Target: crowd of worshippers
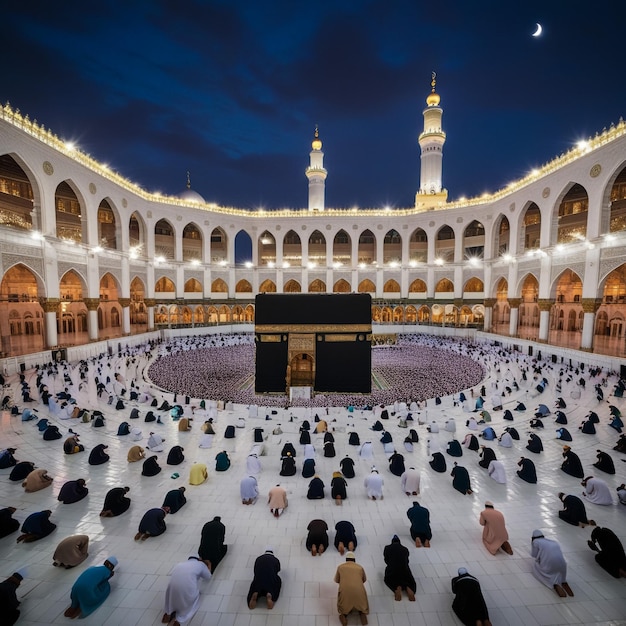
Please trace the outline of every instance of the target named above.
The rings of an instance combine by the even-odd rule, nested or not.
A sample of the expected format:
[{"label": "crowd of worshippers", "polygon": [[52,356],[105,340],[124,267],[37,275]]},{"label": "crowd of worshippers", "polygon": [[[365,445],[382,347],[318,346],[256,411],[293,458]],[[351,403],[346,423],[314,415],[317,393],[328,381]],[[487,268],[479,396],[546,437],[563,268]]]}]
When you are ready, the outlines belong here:
[{"label": "crowd of worshippers", "polygon": [[[491,417],[478,401],[488,394],[483,386],[477,399],[460,394],[456,401],[474,412],[465,423],[469,432],[461,444],[456,438],[456,421],[450,417],[442,427],[434,419],[427,424],[427,447],[432,471],[444,472],[448,470],[440,434],[452,437],[444,451],[453,458],[463,457],[463,448],[479,453],[477,466],[486,469],[493,481],[507,483],[505,465],[496,458],[495,450],[478,440],[497,442],[504,450],[520,439],[517,429],[508,425],[499,437],[490,423]],[[583,465],[571,446],[564,445],[561,471],[582,480],[582,498],[572,494],[558,493],[563,508],[557,512],[560,520],[576,526],[593,528],[587,545],[596,552],[596,562],[614,577],[626,576],[626,558],[621,542],[614,532],[587,517],[585,504],[614,505],[609,483],[593,475],[585,475]],[[200,580],[208,580],[227,551],[224,526],[218,516],[203,526],[198,554],[175,567],[166,592],[164,622],[186,623],[199,607]],[[346,519],[335,524],[335,549],[347,559],[337,570],[334,580],[339,586],[337,607],[341,623],[346,625],[349,612],[358,612],[362,624],[367,624],[368,608],[364,569],[356,563],[357,537],[354,525]],[[535,529],[530,540],[534,576],[564,598],[575,594],[567,582],[567,566],[558,542]],[[102,566],[90,567],[80,575],[72,589],[71,604],[65,614],[71,618],[91,614],[106,598],[118,559],[110,556]],[[301,426],[299,443],[302,447],[302,476],[309,479],[307,499],[325,498],[325,486],[315,467],[316,452],[309,433],[323,434],[324,457],[334,457],[334,435],[327,421],[316,416],[313,428],[306,419]],[[373,413],[377,418],[370,430],[380,433],[379,441],[388,459],[390,475],[398,478],[404,494],[413,498],[420,495],[420,472],[411,464],[407,465],[383,422],[391,418],[385,406],[375,406]],[[454,611],[464,623],[490,623],[479,582],[463,567],[452,581]],[[410,601],[415,599],[416,584],[409,567],[409,553],[396,534],[384,551],[385,583],[399,601],[405,592]],[[271,546],[255,561],[254,576],[247,599],[250,610],[262,599],[271,609],[281,593],[280,564]],[[186,505],[186,487],[179,487],[166,492],[162,506],[145,511],[134,537],[139,542],[161,535],[168,529],[164,519]],[[0,450],[0,468],[11,469],[9,480],[21,481],[26,493],[48,488],[55,479],[32,462],[16,459],[17,448]],[[484,546],[491,553],[513,554],[503,513],[487,500],[479,518]],[[129,447],[128,462],[142,461],[142,475],[153,476],[161,471],[156,453],[165,451],[165,440],[157,431],[150,431],[145,447],[152,455],[136,444]],[[72,569],[88,557],[89,536],[75,535],[62,540],[53,554],[53,566]],[[433,540],[429,511],[415,499],[407,512],[410,536],[416,547],[429,548]],[[31,543],[49,536],[56,530],[51,510],[32,512],[23,522],[17,542]],[[259,496],[257,477],[261,469],[261,448],[254,448],[246,461],[246,475],[239,484],[242,504],[253,504]],[[354,462],[348,454],[332,475],[330,495],[339,506],[348,498],[348,480],[355,477]],[[314,556],[322,555],[329,547],[328,526],[324,520],[314,519],[307,526],[306,548]],[[109,489],[100,514],[103,518],[123,515],[131,505],[128,486]],[[544,450],[538,433],[553,413],[545,404],[538,404],[531,422],[527,450],[537,456]],[[61,504],[74,504],[89,495],[85,480],[81,478],[63,483],[57,498]],[[420,439],[414,425],[425,425],[422,415],[403,410],[397,425],[408,428],[404,446],[409,453]],[[21,569],[0,585],[0,595],[13,610],[14,623],[19,613],[16,591],[26,571]],[[370,500],[383,500],[385,480],[374,464],[364,478],[363,490]],[[267,504],[271,515],[278,519],[288,509],[287,491],[279,482],[269,490]],[[464,495],[472,495],[468,469],[454,460],[451,473],[453,488]],[[287,442],[281,450],[281,477],[297,474],[297,449]],[[0,538],[20,529],[14,506],[0,510]],[[183,406],[164,402],[156,410],[167,411],[182,432],[191,429],[191,418],[183,416]],[[364,460],[373,459],[373,441],[361,441],[355,431],[348,433],[348,444],[355,446],[355,454]],[[70,428],[62,445],[65,455],[86,452],[79,435]],[[537,483],[537,470],[530,458],[521,457],[517,476],[528,483]],[[208,480],[208,469],[205,463],[194,463],[189,470],[189,483],[196,486]],[[594,469],[615,475],[615,465],[609,453],[599,449]],[[89,451],[90,466],[108,462],[107,445],[98,444]],[[122,403],[128,387],[119,375],[107,376],[107,385],[119,385],[114,393]],[[184,459],[184,447],[177,445],[169,448],[167,465],[179,465]],[[215,471],[227,471],[231,462],[225,449],[215,456]],[[621,412],[611,404],[608,426],[621,433]],[[46,437],[51,421],[42,417],[35,425],[46,441],[61,439],[64,435]],[[567,404],[560,396],[555,404],[555,423],[561,425]],[[536,379],[539,394],[544,391],[548,381],[529,366],[527,375]],[[94,428],[105,427],[104,415],[92,410],[89,420]],[[613,450],[626,453],[626,436],[621,434]],[[69,383],[59,400],[71,403],[73,386]],[[204,434],[215,435],[211,417],[201,425]],[[262,428],[253,429],[254,445],[263,445]],[[119,436],[131,435],[131,441],[140,441],[126,423],[127,429],[118,428]],[[618,502],[626,505],[626,485],[617,487]],[[602,421],[593,411],[584,421],[597,425]],[[518,421],[527,409],[520,401],[515,410]],[[51,395],[47,403],[52,418],[66,419],[50,409]],[[43,405],[48,390],[38,387]],[[90,371],[87,364],[77,370],[80,376]],[[623,388],[621,379],[615,387],[616,395]],[[571,375],[565,369],[561,378]],[[236,427],[228,425],[233,436]]]}]

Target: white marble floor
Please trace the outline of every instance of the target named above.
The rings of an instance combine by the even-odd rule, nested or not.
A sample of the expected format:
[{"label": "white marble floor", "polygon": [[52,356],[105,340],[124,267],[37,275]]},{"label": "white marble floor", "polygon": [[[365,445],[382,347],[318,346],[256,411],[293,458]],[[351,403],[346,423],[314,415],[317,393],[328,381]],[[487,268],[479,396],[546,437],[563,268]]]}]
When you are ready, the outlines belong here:
[{"label": "white marble floor", "polygon": [[[450,580],[463,565],[480,580],[494,625],[527,626],[561,624],[611,625],[626,624],[626,580],[614,580],[594,562],[594,553],[585,545],[592,529],[575,528],[558,520],[558,491],[581,495],[580,481],[560,472],[562,444],[554,438],[556,428],[549,417],[541,434],[546,451],[534,459],[540,480],[536,486],[525,483],[515,475],[532,411],[539,401],[530,386],[505,399],[505,408],[514,408],[517,398],[525,400],[529,411],[515,415],[514,425],[523,437],[512,450],[492,446],[508,470],[508,485],[496,484],[478,464],[478,454],[467,450],[459,461],[469,469],[475,495],[463,496],[452,488],[449,473],[437,474],[427,466],[426,427],[415,424],[421,440],[412,454],[405,453],[405,460],[422,471],[421,503],[430,509],[434,535],[431,549],[413,547],[406,512],[413,500],[402,493],[399,479],[391,474],[376,433],[371,432],[372,415],[331,408],[328,419],[335,430],[337,458],[321,457],[321,434],[313,437],[318,451],[317,468],[329,491],[330,479],[345,453],[356,459],[357,477],[349,481],[347,501],[339,508],[332,500],[310,501],[306,499],[307,478],[279,478],[279,453],[286,440],[297,445],[302,413],[294,410],[294,422],[282,411],[271,420],[247,419],[246,429],[237,429],[235,439],[223,440],[224,426],[247,414],[245,406],[220,412],[212,449],[198,449],[199,423],[183,434],[168,417],[162,426],[137,422],[146,435],[158,427],[166,438],[166,451],[159,454],[163,470],[157,477],[141,477],[141,463],[126,463],[129,437],[116,437],[117,425],[129,416],[130,408],[117,412],[103,404],[107,429],[93,429],[87,424],[58,422],[63,433],[70,427],[79,432],[87,450],[101,442],[108,444],[112,459],[103,466],[89,467],[86,453],[67,457],[62,451],[62,441],[44,442],[33,423],[2,413],[0,447],[16,447],[18,460],[32,460],[55,478],[52,488],[26,495],[19,483],[8,481],[9,470],[0,470],[0,506],[16,506],[18,521],[35,511],[51,508],[58,529],[49,537],[33,544],[16,544],[17,533],[0,540],[0,577],[9,576],[17,567],[28,566],[28,575],[18,590],[22,613],[19,624],[35,626],[70,622],[62,614],[69,604],[69,588],[82,570],[112,554],[120,560],[108,600],[82,624],[126,626],[160,624],[164,593],[172,567],[198,548],[201,525],[219,514],[226,526],[229,552],[203,591],[200,609],[190,624],[194,626],[286,626],[297,621],[300,626],[338,626],[334,571],[343,558],[332,547],[322,556],[312,557],[303,546],[309,520],[323,517],[331,528],[345,518],[355,525],[359,541],[356,556],[367,572],[371,626],[431,626],[460,624],[451,609]],[[571,387],[563,387],[574,448],[590,475],[597,448],[611,452],[617,469],[616,476],[601,475],[613,489],[626,480],[624,456],[612,450],[618,434],[608,426],[608,402],[598,403],[589,384],[580,401],[570,400]],[[252,429],[260,425],[268,435],[278,422],[285,433],[268,439],[259,484],[262,495],[279,481],[288,489],[290,506],[279,520],[271,516],[263,498],[253,506],[241,505],[238,487],[253,440]],[[530,535],[536,527],[560,541],[569,566],[569,581],[576,597],[562,599],[531,576]],[[168,490],[188,483],[188,468],[196,460],[204,460],[211,469],[208,483],[187,489],[188,503],[178,514],[168,516],[166,534],[142,543],[132,539],[145,510],[159,505]],[[251,612],[245,602],[254,560],[270,543],[282,565],[283,591],[273,610],[260,606]],[[395,533],[411,551],[411,566],[418,583],[416,602],[395,602],[391,591],[384,585],[382,551]],[[490,555],[482,545],[478,517],[487,499],[505,514],[514,555]],[[385,500],[367,501],[362,481],[372,462],[359,461],[356,448],[348,446],[346,428],[374,441],[375,463],[385,478]],[[90,555],[85,563],[71,571],[52,567],[52,555],[59,540],[76,532],[90,535]],[[99,518],[105,492],[113,486],[130,485],[131,509],[119,518]],[[601,507],[589,503],[587,513],[601,525],[611,527],[626,544],[626,506]],[[81,477],[88,479],[89,496],[78,504],[62,505],[55,499],[63,482]],[[458,440],[463,440],[467,415],[447,397],[441,406],[428,406],[428,420],[456,417]],[[602,418],[596,436],[582,435],[577,426],[591,408]],[[178,443],[185,448],[185,464],[174,468],[164,464],[168,448]],[[225,474],[214,473],[214,456],[222,449],[228,450],[234,464]],[[391,418],[388,427],[400,451],[406,432]],[[539,400],[552,407],[557,394],[549,371],[550,386]],[[503,429],[502,413],[492,412],[493,426],[499,435]],[[626,400],[610,398],[626,415]],[[41,416],[49,417],[46,407],[39,407]],[[350,616],[350,624],[358,624],[358,616]],[[453,458],[447,457],[449,471]]]}]

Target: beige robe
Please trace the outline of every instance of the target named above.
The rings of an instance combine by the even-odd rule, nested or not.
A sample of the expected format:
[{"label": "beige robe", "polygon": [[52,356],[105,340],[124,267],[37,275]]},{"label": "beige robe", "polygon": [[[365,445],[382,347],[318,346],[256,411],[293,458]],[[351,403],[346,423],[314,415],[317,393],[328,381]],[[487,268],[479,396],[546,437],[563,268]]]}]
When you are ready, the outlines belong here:
[{"label": "beige robe", "polygon": [[363,567],[355,562],[351,561],[347,561],[337,567],[334,581],[339,584],[337,603],[337,608],[340,615],[346,615],[353,611],[357,611],[368,615],[369,611],[368,597],[364,585],[367,579]]},{"label": "beige robe", "polygon": [[506,529],[504,517],[501,512],[491,508],[487,508],[481,512],[479,520],[480,524],[484,527],[482,536],[483,542],[490,553],[495,555],[498,551],[504,542],[508,541],[508,533]]},{"label": "beige robe", "polygon": [[75,566],[81,563],[87,558],[88,554],[89,537],[86,535],[75,535],[66,538],[59,543],[55,551],[53,558],[54,562],[64,566]]},{"label": "beige robe", "polygon": [[199,485],[205,482],[208,477],[208,473],[206,464],[201,463],[194,463],[190,470],[190,474],[189,483],[192,485]]},{"label": "beige robe", "polygon": [[287,508],[288,504],[286,490],[280,486],[276,486],[269,490],[268,499],[268,505],[270,509],[283,509]]},{"label": "beige robe", "polygon": [[46,488],[52,484],[52,478],[48,477],[46,469],[37,469],[30,472],[22,484],[26,492],[34,492]]},{"label": "beige robe", "polygon": [[128,452],[127,459],[129,463],[136,462],[144,459],[145,455],[145,452],[143,448],[137,445],[130,447]]},{"label": "beige robe", "polygon": [[179,420],[178,425],[178,430],[181,432],[185,432],[191,429],[191,426],[188,418],[184,417]]}]

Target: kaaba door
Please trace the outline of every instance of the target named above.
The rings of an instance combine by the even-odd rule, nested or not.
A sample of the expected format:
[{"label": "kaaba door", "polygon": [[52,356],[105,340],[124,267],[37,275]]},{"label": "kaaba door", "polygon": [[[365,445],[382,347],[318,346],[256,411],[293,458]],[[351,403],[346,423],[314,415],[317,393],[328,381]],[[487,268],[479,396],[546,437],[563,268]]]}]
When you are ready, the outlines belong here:
[{"label": "kaaba door", "polygon": [[315,379],[315,369],[313,357],[309,354],[303,353],[299,353],[294,356],[290,363],[291,378],[290,385],[294,387],[297,386],[306,386],[313,387]]}]

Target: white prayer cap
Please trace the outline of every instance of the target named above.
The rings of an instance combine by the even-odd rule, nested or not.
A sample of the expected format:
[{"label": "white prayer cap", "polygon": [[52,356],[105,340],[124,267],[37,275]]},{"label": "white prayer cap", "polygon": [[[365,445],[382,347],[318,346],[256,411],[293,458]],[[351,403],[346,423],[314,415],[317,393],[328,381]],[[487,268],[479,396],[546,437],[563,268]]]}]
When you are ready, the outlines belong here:
[{"label": "white prayer cap", "polygon": [[111,556],[106,559],[106,560],[114,566],[114,567],[118,565],[118,560],[115,556]]},{"label": "white prayer cap", "polygon": [[274,550],[273,547],[268,545],[269,546],[266,546],[265,550],[266,554],[268,552],[273,553]]},{"label": "white prayer cap", "polygon": [[351,560],[356,561],[354,552],[350,551],[346,553],[346,560]]},{"label": "white prayer cap", "polygon": [[466,568],[462,567],[458,569],[458,574],[459,576],[463,575],[468,574],[468,570]]},{"label": "white prayer cap", "polygon": [[536,529],[532,531],[532,538],[543,538],[544,536],[542,532],[540,530]]}]

